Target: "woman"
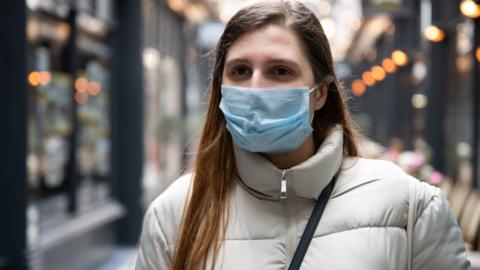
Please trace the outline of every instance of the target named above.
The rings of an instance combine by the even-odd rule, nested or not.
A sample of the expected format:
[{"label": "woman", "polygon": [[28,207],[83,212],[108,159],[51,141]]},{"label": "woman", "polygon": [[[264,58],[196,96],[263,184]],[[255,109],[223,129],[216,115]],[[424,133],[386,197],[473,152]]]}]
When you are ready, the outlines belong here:
[{"label": "woman", "polygon": [[[442,194],[438,189],[411,178],[390,162],[360,158],[355,141],[355,133],[346,106],[342,88],[335,75],[329,45],[319,21],[311,11],[298,2],[269,0],[240,10],[228,23],[218,44],[211,85],[208,110],[196,158],[194,172],[177,180],[151,204],[146,215],[135,269],[288,269],[318,197],[328,200],[301,264],[303,269],[406,269],[410,258],[413,269],[469,269],[461,233]],[[415,214],[412,239],[408,242],[406,232],[409,210],[409,183],[415,186]],[[331,195],[320,196],[328,188]]]}]

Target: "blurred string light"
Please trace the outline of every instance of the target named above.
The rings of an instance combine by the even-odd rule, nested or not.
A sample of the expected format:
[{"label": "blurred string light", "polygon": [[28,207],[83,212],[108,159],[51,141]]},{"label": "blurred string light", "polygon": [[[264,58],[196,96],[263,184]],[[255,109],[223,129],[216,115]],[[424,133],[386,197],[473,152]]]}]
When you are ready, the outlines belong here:
[{"label": "blurred string light", "polygon": [[407,65],[409,61],[408,55],[404,52],[400,50],[397,50],[392,53],[391,57],[395,64],[396,65],[401,67]]},{"label": "blurred string light", "polygon": [[30,72],[27,78],[29,84],[34,87],[41,86],[45,86],[51,83],[52,77],[51,73],[48,71],[33,71],[31,72]]},{"label": "blurred string light", "polygon": [[[380,82],[386,79],[387,75],[396,72],[399,67],[405,66],[410,62],[409,57],[403,50],[396,50],[391,53],[391,58],[387,57],[382,60],[380,65],[374,65],[368,70],[362,73],[361,78],[352,81],[351,89],[353,94],[358,97],[363,95],[368,89],[368,87],[374,86],[378,82]],[[419,60],[413,64],[412,69],[413,76],[417,82],[421,82],[427,75],[427,67],[423,61]],[[422,94],[417,94],[413,96],[411,101],[413,106],[418,109],[421,109],[427,106],[428,98]],[[480,55],[480,50],[476,52]]]},{"label": "blurred string light", "polygon": [[375,85],[376,82],[374,77],[372,73],[369,71],[365,71],[367,72],[362,73],[362,79],[364,84],[368,86],[372,86]]},{"label": "blurred string light", "polygon": [[389,73],[393,73],[396,72],[397,68],[397,67],[392,59],[388,58],[386,58],[382,60],[382,66],[385,71]]},{"label": "blurred string light", "polygon": [[87,79],[83,78],[78,78],[75,82],[75,88],[77,92],[81,92],[82,93],[87,91],[88,87],[88,83]]},{"label": "blurred string light", "polygon": [[371,71],[372,75],[376,81],[383,81],[385,79],[386,75],[386,74],[385,70],[381,67],[377,65],[377,66],[372,67]]},{"label": "blurred string light", "polygon": [[93,82],[89,82],[87,90],[88,94],[92,95],[93,96],[97,96],[101,91],[101,86],[98,82],[92,81]]},{"label": "blurred string light", "polygon": [[75,101],[80,104],[85,104],[88,100],[88,94],[85,92],[76,92],[74,96]]},{"label": "blurred string light", "polygon": [[460,5],[460,9],[462,13],[466,16],[470,18],[475,19],[480,17],[480,4],[475,3],[475,1],[471,0],[464,0]]},{"label": "blurred string light", "polygon": [[[387,75],[396,72],[398,68],[406,65],[409,63],[409,59],[408,55],[404,52],[400,50],[397,50],[391,53],[391,58],[385,58],[381,61],[381,65],[375,65],[369,70],[362,73],[361,79],[353,80],[352,83],[352,93],[356,96],[362,96],[366,92],[367,88],[373,86],[378,82],[380,82],[386,79]],[[413,69],[418,80],[422,80],[426,75],[426,67],[419,62],[415,64]],[[415,104],[421,107],[422,103],[421,97],[417,96],[415,99]],[[412,103],[413,105],[413,98]]]},{"label": "blurred string light", "polygon": [[428,103],[428,98],[423,94],[414,94],[412,97],[412,104],[414,108],[418,109],[422,109],[426,107]]},{"label": "blurred string light", "polygon": [[477,61],[479,61],[480,63],[480,47],[477,47],[476,52],[476,57]]},{"label": "blurred string light", "polygon": [[40,73],[37,71],[32,71],[28,76],[28,81],[31,86],[38,86],[40,82]]},{"label": "blurred string light", "polygon": [[50,84],[52,77],[50,72],[46,71],[41,71],[40,74],[40,84],[41,86],[45,86],[49,84]]},{"label": "blurred string light", "polygon": [[352,93],[356,96],[361,96],[365,93],[366,89],[366,85],[361,81],[363,80],[355,79],[357,80],[353,80],[352,85]]},{"label": "blurred string light", "polygon": [[436,26],[432,25],[429,26],[424,29],[424,35],[426,38],[428,40],[432,42],[440,42],[444,40],[446,35],[445,36],[445,32],[440,28]]},{"label": "blurred string light", "polygon": [[75,101],[80,104],[85,104],[88,100],[89,95],[94,96],[98,96],[101,92],[102,88],[100,83],[95,81],[90,81],[83,77],[80,77],[75,80],[74,85],[76,92],[74,96]]}]

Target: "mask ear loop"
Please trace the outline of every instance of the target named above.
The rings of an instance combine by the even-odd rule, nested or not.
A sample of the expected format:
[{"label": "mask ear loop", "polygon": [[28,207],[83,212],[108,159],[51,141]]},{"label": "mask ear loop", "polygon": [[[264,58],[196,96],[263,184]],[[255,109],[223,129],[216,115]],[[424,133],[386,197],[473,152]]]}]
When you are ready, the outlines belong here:
[{"label": "mask ear loop", "polygon": [[[316,85],[316,86],[310,89],[309,91],[309,95],[314,92],[318,89],[318,85]],[[309,125],[311,126],[312,124],[315,112],[315,110],[311,115],[309,121]]]},{"label": "mask ear loop", "polygon": [[[335,77],[329,75],[328,77],[327,75],[326,84],[328,85],[335,81]],[[318,84],[309,90],[309,94],[311,94],[311,93],[316,91],[317,89],[318,91],[319,84]],[[309,120],[309,125],[311,126],[314,117],[315,111],[312,114],[312,115]]]}]

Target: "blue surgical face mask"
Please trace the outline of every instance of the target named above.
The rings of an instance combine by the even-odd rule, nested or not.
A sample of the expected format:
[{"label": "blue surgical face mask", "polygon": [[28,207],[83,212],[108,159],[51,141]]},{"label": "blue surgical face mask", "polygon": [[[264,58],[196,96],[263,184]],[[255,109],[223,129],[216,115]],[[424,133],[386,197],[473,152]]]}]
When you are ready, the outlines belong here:
[{"label": "blue surgical face mask", "polygon": [[241,148],[251,152],[257,152],[273,154],[290,152],[299,148],[305,140],[312,132],[311,122],[313,118],[309,118],[309,94],[316,89],[307,87],[283,88],[246,88],[227,86],[222,86],[222,98],[220,104],[220,108],[224,114],[227,123],[227,127],[232,137],[235,144]]}]

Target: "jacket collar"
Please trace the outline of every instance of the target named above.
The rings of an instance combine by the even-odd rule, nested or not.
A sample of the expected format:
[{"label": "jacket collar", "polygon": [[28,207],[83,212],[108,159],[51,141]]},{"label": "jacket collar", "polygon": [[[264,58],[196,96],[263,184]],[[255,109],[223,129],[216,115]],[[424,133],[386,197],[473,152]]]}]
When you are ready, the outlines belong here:
[{"label": "jacket collar", "polygon": [[[287,186],[287,196],[294,196],[307,199],[317,199],[322,191],[332,179],[339,169],[342,163],[343,155],[343,128],[337,125],[324,140],[314,156],[303,162],[285,171]],[[281,199],[281,194],[282,170],[276,167],[261,154],[249,152],[240,148],[234,144],[234,150],[240,185],[259,198],[270,199]]]}]

